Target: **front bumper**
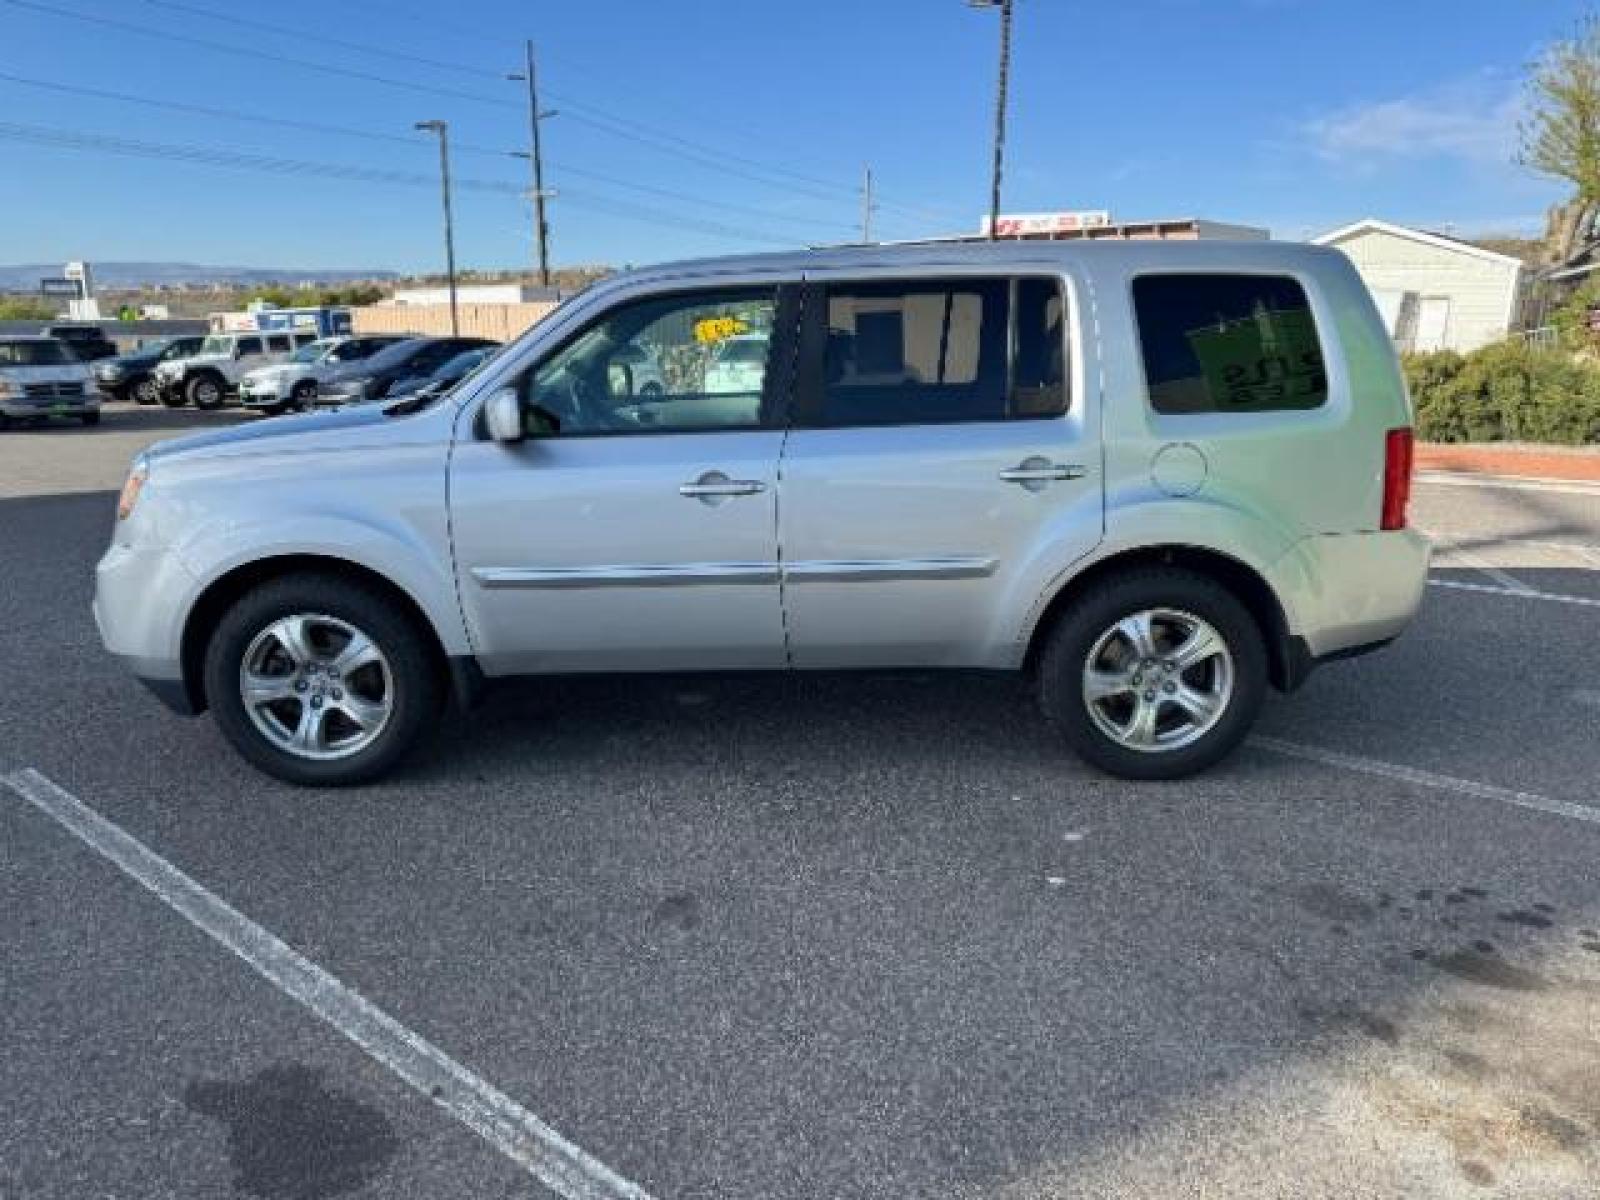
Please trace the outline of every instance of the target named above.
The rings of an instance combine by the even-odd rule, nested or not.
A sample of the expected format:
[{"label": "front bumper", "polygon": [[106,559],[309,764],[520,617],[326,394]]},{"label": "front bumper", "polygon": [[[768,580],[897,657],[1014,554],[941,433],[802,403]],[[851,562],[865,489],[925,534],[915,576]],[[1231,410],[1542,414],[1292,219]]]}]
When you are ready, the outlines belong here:
[{"label": "front bumper", "polygon": [[288,401],[289,397],[287,389],[279,382],[256,382],[245,380],[238,385],[238,397],[241,405],[248,408],[276,407]]},{"label": "front bumper", "polygon": [[36,398],[20,398],[8,397],[0,398],[0,416],[23,419],[56,416],[79,416],[100,412],[101,400],[98,392],[88,391],[81,396]]},{"label": "front bumper", "polygon": [[[113,542],[97,565],[92,612],[103,644],[125,667],[177,711],[196,711],[184,682],[181,650],[182,620],[188,612],[197,584],[175,555],[153,546],[147,548]],[[181,695],[184,704],[173,703]]]}]

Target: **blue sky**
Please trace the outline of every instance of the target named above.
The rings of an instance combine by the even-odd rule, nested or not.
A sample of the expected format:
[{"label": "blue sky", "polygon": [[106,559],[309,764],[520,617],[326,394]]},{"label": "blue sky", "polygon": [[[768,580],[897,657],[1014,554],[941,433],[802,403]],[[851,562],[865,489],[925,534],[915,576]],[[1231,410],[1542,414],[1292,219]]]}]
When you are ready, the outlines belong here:
[{"label": "blue sky", "polygon": [[[14,140],[92,135],[433,177],[438,151],[412,124],[428,117],[450,121],[459,178],[514,186],[526,183],[526,165],[498,152],[526,147],[524,93],[497,76],[520,66],[523,37],[535,37],[546,104],[562,111],[545,124],[556,263],[614,263],[850,239],[859,231],[858,175],[870,162],[882,197],[878,234],[895,238],[973,229],[986,206],[997,16],[953,0],[792,0],[788,3],[631,0],[333,0],[313,5],[177,0],[0,0],[0,262],[155,259],[270,266],[436,269],[441,258],[437,192],[426,186],[223,169]],[[1464,232],[1534,231],[1561,189],[1512,163],[1523,68],[1551,38],[1568,33],[1587,6],[1576,0],[1018,0],[1005,210],[1108,209],[1120,219],[1194,215],[1263,225],[1294,239],[1367,215]],[[528,203],[514,193],[462,190],[457,193],[458,258],[469,267],[513,267],[529,257]],[[133,97],[389,135],[379,140],[144,106]],[[61,11],[237,48],[238,54],[66,18]],[[63,93],[17,80],[90,88],[117,96]],[[309,70],[281,59],[313,60],[332,70]]]}]

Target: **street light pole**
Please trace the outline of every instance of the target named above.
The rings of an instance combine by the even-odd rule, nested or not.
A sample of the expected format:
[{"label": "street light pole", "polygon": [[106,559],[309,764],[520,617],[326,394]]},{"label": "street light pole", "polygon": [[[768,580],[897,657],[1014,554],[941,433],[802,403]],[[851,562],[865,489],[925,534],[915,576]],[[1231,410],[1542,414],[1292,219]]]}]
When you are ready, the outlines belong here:
[{"label": "street light pole", "polygon": [[508,74],[507,79],[514,81],[525,81],[527,85],[530,132],[530,152],[516,156],[530,158],[532,171],[536,257],[536,263],[540,284],[546,287],[550,285],[548,244],[549,226],[546,217],[546,201],[550,193],[544,188],[542,170],[541,124],[544,120],[557,115],[556,110],[539,110],[535,66],[532,40],[525,41],[526,72]]},{"label": "street light pole", "polygon": [[452,336],[459,336],[459,327],[457,293],[457,279],[454,248],[452,207],[448,142],[448,123],[441,120],[430,120],[416,123],[415,128],[419,131],[431,132],[437,134],[439,141],[447,274]]},{"label": "street light pole", "polygon": [[1001,11],[1000,45],[994,131],[990,213],[988,235],[990,240],[997,240],[1001,205],[1001,188],[1010,63],[1013,0],[967,0],[971,7],[991,8],[998,7]]}]

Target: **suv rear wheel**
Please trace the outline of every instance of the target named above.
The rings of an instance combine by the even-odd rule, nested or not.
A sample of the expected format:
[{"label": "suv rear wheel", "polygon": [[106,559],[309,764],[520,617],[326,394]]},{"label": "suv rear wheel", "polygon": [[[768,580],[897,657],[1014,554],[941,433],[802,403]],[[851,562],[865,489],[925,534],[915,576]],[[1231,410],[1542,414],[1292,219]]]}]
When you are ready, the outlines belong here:
[{"label": "suv rear wheel", "polygon": [[443,695],[439,674],[429,653],[427,635],[396,602],[377,588],[335,576],[303,573],[270,581],[246,593],[222,618],[207,649],[204,665],[205,694],[221,731],[247,760],[270,775],[300,785],[327,786],[366,782],[387,773],[421,737],[441,707]]},{"label": "suv rear wheel", "polygon": [[1229,590],[1206,576],[1176,568],[1150,568],[1110,577],[1074,601],[1058,620],[1038,664],[1041,705],[1076,751],[1087,761],[1113,775],[1135,779],[1174,779],[1192,775],[1219,761],[1237,746],[1254,724],[1267,688],[1267,659],[1262,633],[1248,610]]}]

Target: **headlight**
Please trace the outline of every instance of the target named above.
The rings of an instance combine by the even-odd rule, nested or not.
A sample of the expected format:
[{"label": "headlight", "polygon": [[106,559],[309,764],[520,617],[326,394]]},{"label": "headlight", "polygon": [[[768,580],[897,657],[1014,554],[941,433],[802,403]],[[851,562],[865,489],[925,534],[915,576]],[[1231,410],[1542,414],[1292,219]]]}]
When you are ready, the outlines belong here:
[{"label": "headlight", "polygon": [[120,496],[117,511],[118,521],[125,521],[132,515],[149,473],[149,462],[142,454],[134,460]]},{"label": "headlight", "polygon": [[125,373],[125,369],[120,365],[110,364],[96,368],[96,374],[101,378],[111,380],[119,378]]},{"label": "headlight", "polygon": [[5,378],[0,378],[0,397],[12,397],[22,395],[22,387],[16,381]]}]

